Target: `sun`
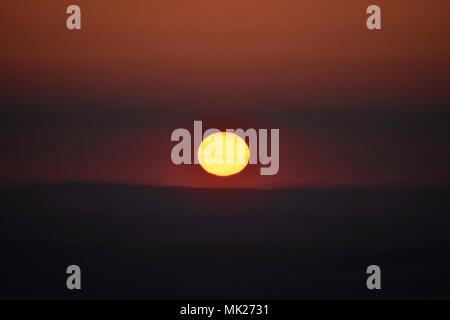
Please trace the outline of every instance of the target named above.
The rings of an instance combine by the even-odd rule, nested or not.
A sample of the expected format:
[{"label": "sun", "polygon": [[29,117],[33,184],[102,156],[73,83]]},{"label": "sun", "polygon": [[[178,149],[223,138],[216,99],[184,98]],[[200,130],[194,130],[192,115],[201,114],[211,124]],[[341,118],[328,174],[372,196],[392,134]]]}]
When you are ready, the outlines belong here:
[{"label": "sun", "polygon": [[198,149],[198,159],[201,166],[208,173],[219,176],[230,176],[241,172],[248,164],[250,156],[250,151],[246,141],[234,133],[230,132],[216,132],[206,137],[201,143]]}]

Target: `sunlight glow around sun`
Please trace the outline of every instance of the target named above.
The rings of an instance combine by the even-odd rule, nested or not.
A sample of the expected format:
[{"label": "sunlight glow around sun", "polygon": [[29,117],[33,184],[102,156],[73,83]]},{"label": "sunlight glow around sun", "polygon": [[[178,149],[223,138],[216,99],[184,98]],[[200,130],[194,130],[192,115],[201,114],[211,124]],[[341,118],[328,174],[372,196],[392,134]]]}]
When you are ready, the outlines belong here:
[{"label": "sunlight glow around sun", "polygon": [[203,140],[198,149],[198,159],[201,166],[208,173],[219,176],[228,176],[236,174],[243,170],[248,164],[250,156],[250,151],[246,141],[234,133],[228,132],[217,132],[208,136]]}]

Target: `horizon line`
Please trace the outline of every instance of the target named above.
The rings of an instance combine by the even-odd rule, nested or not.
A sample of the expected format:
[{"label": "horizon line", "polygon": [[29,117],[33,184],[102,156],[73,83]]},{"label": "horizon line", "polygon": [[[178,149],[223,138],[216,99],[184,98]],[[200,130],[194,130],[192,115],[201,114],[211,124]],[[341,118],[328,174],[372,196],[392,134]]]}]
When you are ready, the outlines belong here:
[{"label": "horizon line", "polygon": [[203,186],[172,184],[162,184],[133,181],[107,180],[58,180],[50,180],[36,181],[38,180],[22,181],[0,182],[0,188],[52,186],[63,185],[111,185],[135,187],[160,188],[169,189],[199,189],[222,190],[226,189],[249,190],[278,190],[315,189],[407,189],[430,188],[450,188],[450,185],[445,184],[416,182],[417,183],[398,183],[374,184],[350,184],[328,183],[304,184],[268,185],[220,186]]}]

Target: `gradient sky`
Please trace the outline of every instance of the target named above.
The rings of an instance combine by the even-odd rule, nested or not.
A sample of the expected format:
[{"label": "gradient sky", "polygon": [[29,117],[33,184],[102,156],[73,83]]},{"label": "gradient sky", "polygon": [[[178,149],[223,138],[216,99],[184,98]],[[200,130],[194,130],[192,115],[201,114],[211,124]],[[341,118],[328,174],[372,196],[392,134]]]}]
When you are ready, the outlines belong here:
[{"label": "gradient sky", "polygon": [[[21,1],[3,0],[0,4],[0,66],[0,143],[2,154],[0,161],[0,181],[5,184],[14,183],[60,181],[103,181],[205,187],[252,187],[342,185],[385,185],[450,184],[450,18],[450,3],[446,0],[414,1],[398,0],[391,1],[271,0],[235,0],[85,1]],[[258,176],[259,166],[250,167],[237,176],[222,178],[210,177],[198,166],[175,166],[170,161],[171,131],[182,126],[192,130],[193,120],[204,120],[204,127],[233,128],[280,128],[280,174],[270,177]],[[82,31],[68,31],[65,26],[65,8],[75,2],[82,8]],[[382,31],[368,31],[365,26],[367,6],[375,3],[382,8]]]}]

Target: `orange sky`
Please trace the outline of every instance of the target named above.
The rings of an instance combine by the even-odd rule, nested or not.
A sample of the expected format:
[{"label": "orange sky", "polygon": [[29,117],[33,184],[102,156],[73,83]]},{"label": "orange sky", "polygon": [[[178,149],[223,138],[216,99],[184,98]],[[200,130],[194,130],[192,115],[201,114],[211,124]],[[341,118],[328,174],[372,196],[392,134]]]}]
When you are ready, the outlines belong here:
[{"label": "orange sky", "polygon": [[173,167],[170,162],[170,131],[180,126],[191,128],[193,120],[205,120],[232,128],[240,125],[257,127],[280,128],[282,152],[280,175],[264,180],[250,173],[225,183],[233,186],[250,185],[306,185],[326,183],[359,184],[423,181],[430,183],[446,183],[450,177],[447,167],[448,130],[442,119],[448,119],[450,96],[450,2],[444,0],[416,1],[375,1],[382,9],[382,31],[368,31],[365,26],[365,10],[371,1],[350,0],[342,1],[309,0],[255,1],[168,0],[154,1],[75,1],[82,8],[82,31],[69,32],[65,27],[65,8],[73,2],[56,0],[20,1],[3,0],[0,5],[1,114],[3,119],[1,146],[8,156],[2,159],[0,178],[5,181],[48,180],[105,180],[202,186],[218,185],[195,168]]}]

